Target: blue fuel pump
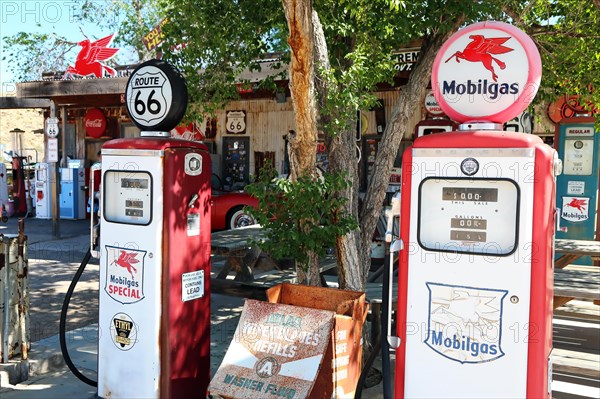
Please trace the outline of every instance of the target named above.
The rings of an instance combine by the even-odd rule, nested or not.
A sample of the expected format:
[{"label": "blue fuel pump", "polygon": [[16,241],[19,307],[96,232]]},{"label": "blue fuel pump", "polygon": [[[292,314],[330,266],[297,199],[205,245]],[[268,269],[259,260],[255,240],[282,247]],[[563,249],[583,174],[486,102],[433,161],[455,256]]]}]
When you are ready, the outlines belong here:
[{"label": "blue fuel pump", "polygon": [[[555,144],[559,157],[563,162],[563,173],[557,179],[556,201],[559,212],[559,226],[556,232],[556,238],[563,239],[593,240],[599,238],[595,227],[598,210],[598,196],[600,160],[600,135],[594,129],[595,118],[587,116],[576,116],[561,120],[556,127]],[[591,264],[591,258],[584,257],[574,263]]]}]

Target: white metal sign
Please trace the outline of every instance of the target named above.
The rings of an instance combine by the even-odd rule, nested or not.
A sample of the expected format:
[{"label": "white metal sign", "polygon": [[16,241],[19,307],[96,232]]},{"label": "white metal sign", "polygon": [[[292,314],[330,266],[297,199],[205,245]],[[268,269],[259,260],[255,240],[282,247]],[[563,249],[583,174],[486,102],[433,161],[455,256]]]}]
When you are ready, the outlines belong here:
[{"label": "white metal sign", "polygon": [[132,119],[137,122],[148,126],[157,125],[165,118],[173,100],[173,94],[171,84],[165,73],[160,69],[154,66],[149,65],[141,68],[132,75],[129,82],[126,93],[126,99]]},{"label": "white metal sign", "polygon": [[58,162],[58,140],[55,138],[49,138],[47,141],[47,157],[46,161],[50,163],[53,163]]},{"label": "white metal sign", "polygon": [[46,119],[46,127],[45,131],[47,136],[50,138],[55,138],[58,136],[59,132],[59,122],[58,118],[54,117],[50,117]]},{"label": "white metal sign", "polygon": [[163,61],[154,59],[145,62],[137,67],[129,78],[125,91],[125,101],[129,115],[134,123],[144,132],[155,132],[164,133],[158,135],[169,136],[168,132],[180,123],[187,107],[187,88],[185,80],[173,66]]},{"label": "white metal sign", "polygon": [[583,195],[585,191],[585,182],[583,181],[568,181],[567,184],[567,194],[574,195]]},{"label": "white metal sign", "polygon": [[571,137],[593,137],[595,131],[593,127],[583,126],[579,127],[566,127],[565,132],[566,136]]},{"label": "white metal sign", "polygon": [[204,297],[204,270],[199,270],[194,272],[186,273],[182,273],[182,294],[181,292],[182,301],[184,302]]},{"label": "white metal sign", "polygon": [[581,222],[589,219],[589,213],[590,197],[568,197],[566,196],[562,198],[563,202],[561,212],[561,217],[566,220],[572,222]]},{"label": "white metal sign", "polygon": [[442,47],[438,53],[432,71],[432,88],[440,106],[448,116],[459,122],[480,121],[503,123],[521,113],[532,100],[537,92],[541,78],[541,58],[533,41],[523,32],[511,25],[505,23],[488,21],[471,25],[455,33]]},{"label": "white metal sign", "polygon": [[246,129],[246,112],[242,110],[238,111],[227,111],[226,116],[226,127],[227,133],[234,134],[244,134]]}]

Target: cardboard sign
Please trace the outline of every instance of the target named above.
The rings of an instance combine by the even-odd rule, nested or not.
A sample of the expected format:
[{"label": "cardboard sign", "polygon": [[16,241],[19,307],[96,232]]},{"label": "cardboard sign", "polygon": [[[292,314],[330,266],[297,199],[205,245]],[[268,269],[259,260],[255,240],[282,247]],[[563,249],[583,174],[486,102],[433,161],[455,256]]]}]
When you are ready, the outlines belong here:
[{"label": "cardboard sign", "polygon": [[242,314],[232,342],[220,366],[210,384],[209,391],[230,398],[258,399],[273,398],[299,399],[308,397],[317,376],[332,330],[335,312],[252,300],[246,300]]}]

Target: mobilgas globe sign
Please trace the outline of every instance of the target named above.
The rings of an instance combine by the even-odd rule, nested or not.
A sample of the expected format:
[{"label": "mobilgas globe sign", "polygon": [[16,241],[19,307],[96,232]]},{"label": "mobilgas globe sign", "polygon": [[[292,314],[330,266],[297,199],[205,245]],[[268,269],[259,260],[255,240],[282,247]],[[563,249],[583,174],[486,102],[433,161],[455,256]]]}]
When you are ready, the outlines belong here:
[{"label": "mobilgas globe sign", "polygon": [[505,23],[488,21],[471,25],[457,32],[443,45],[434,62],[432,73],[432,87],[436,98],[440,106],[449,117],[460,123],[469,122],[484,122],[503,123],[513,118],[527,108],[537,92],[541,78],[541,61],[539,53],[534,43],[524,32],[513,26]]}]

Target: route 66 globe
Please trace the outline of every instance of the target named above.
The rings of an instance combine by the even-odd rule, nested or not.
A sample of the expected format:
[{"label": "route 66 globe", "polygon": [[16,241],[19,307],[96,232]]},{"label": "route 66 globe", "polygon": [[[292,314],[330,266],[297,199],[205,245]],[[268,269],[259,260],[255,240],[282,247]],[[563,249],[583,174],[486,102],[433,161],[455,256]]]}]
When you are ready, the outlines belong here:
[{"label": "route 66 globe", "polygon": [[127,110],[133,122],[143,131],[157,131],[168,132],[180,123],[186,111],[188,98],[187,86],[185,80],[174,66],[164,61],[153,59],[140,64],[132,73],[127,83],[125,93]]}]

